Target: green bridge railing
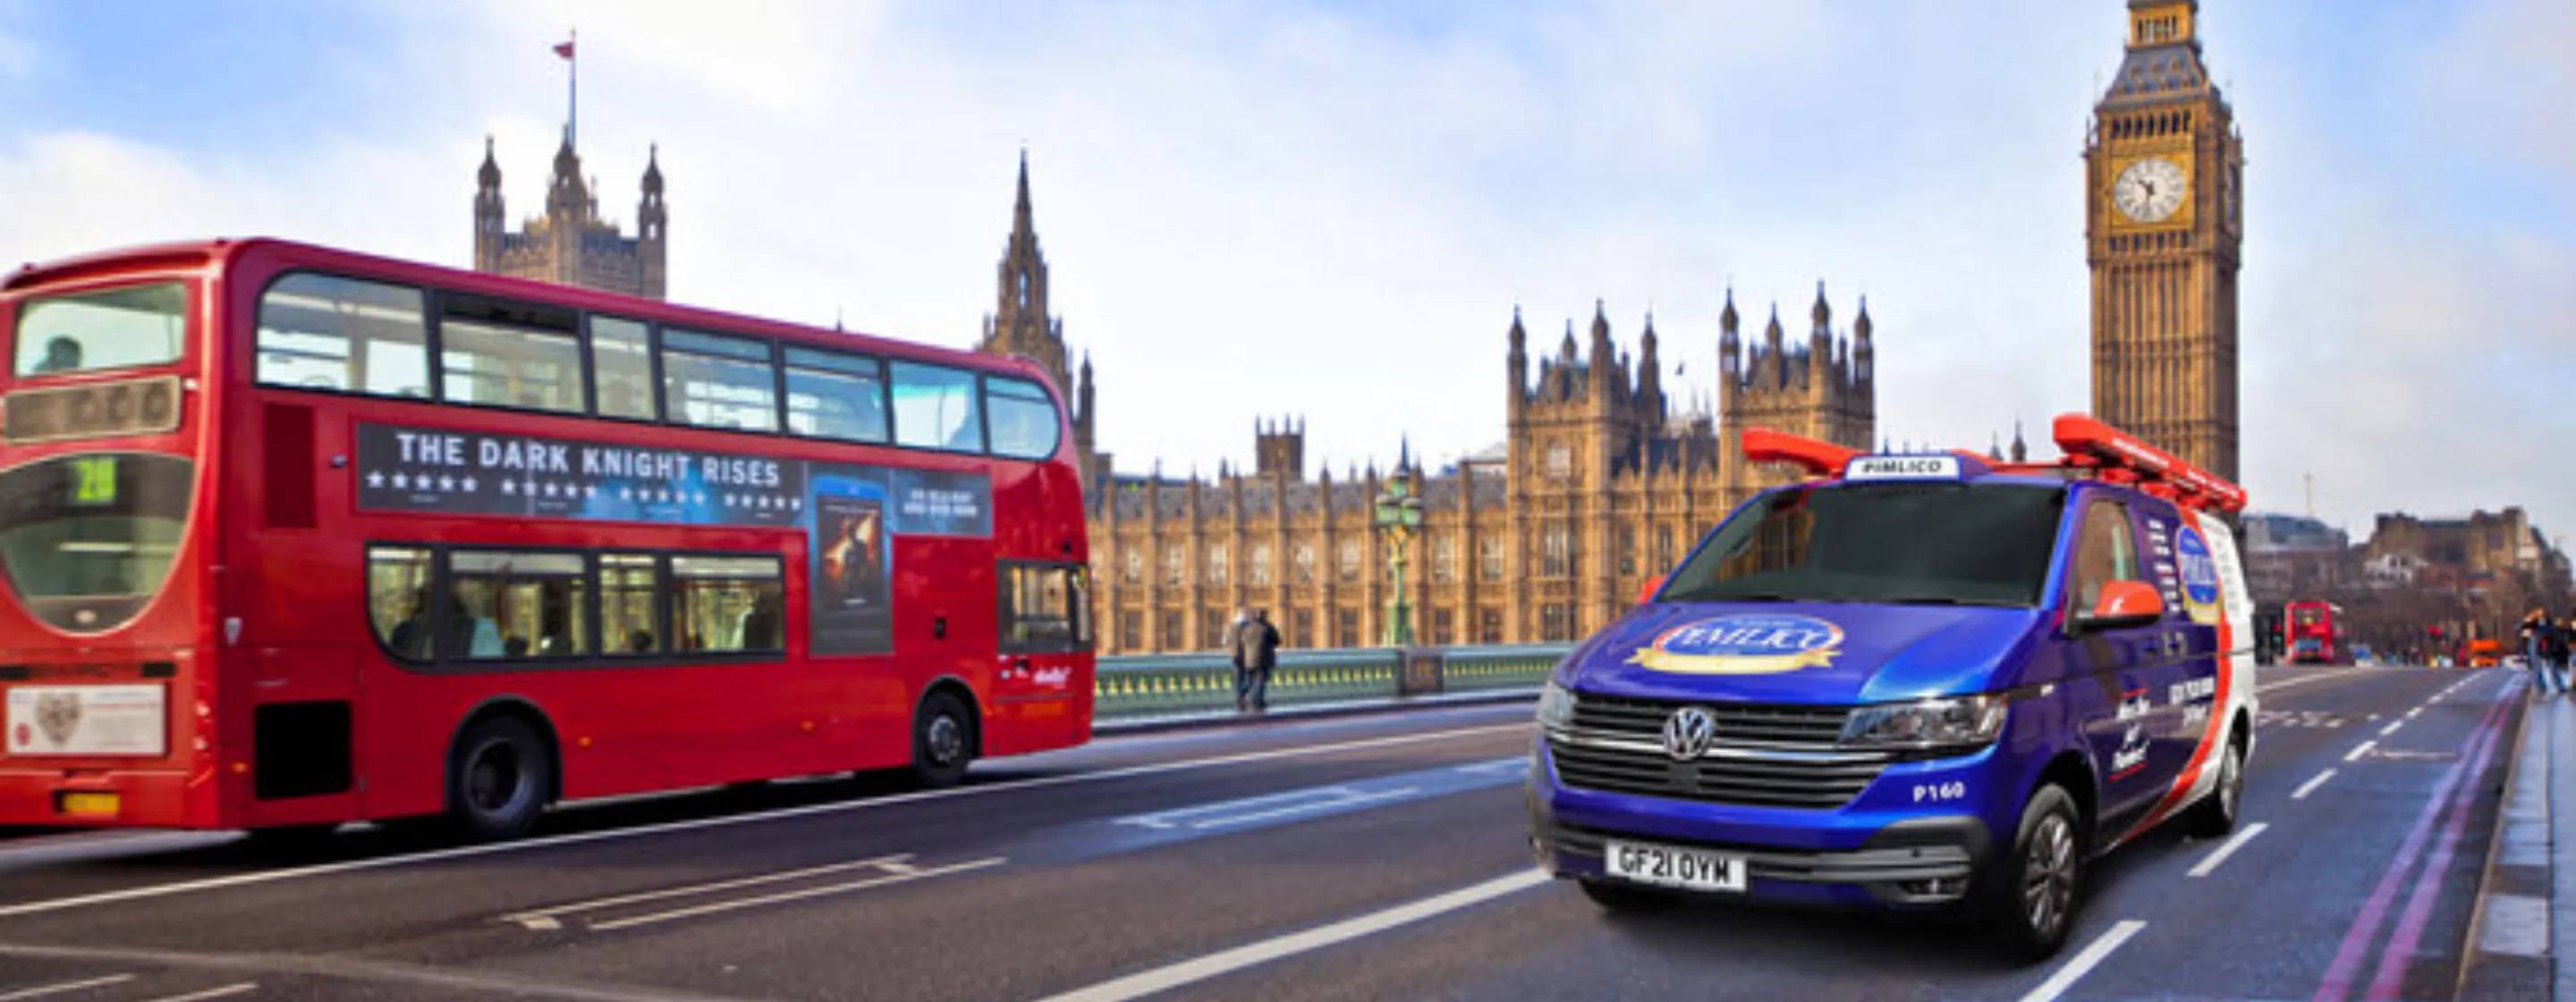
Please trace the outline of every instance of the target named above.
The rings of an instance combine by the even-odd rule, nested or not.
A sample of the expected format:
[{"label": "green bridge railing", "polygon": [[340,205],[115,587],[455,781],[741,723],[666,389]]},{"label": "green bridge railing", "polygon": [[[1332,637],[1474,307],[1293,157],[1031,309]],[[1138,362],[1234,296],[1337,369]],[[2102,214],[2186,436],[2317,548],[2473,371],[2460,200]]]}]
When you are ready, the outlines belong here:
[{"label": "green bridge railing", "polygon": [[[1339,705],[1389,704],[1461,694],[1500,694],[1536,690],[1571,644],[1398,649],[1390,648],[1282,650],[1271,677],[1266,699],[1272,710]],[[1222,652],[1170,655],[1102,657],[1097,662],[1095,720],[1105,724],[1200,717],[1222,717],[1234,715],[1236,672]]]}]

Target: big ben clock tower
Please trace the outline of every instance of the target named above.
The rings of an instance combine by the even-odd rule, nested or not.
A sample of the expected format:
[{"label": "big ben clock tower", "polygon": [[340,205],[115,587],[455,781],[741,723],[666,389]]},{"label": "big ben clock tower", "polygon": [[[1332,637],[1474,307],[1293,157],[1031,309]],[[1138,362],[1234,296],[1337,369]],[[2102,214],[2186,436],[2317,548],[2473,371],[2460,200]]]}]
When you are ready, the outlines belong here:
[{"label": "big ben clock tower", "polygon": [[2198,0],[2128,0],[2129,28],[2125,59],[2096,107],[2086,145],[2087,237],[2091,284],[2093,410],[2096,415],[2232,482],[2239,474],[2238,276],[2242,235],[2242,143],[2226,100],[2207,75],[2197,34]]}]

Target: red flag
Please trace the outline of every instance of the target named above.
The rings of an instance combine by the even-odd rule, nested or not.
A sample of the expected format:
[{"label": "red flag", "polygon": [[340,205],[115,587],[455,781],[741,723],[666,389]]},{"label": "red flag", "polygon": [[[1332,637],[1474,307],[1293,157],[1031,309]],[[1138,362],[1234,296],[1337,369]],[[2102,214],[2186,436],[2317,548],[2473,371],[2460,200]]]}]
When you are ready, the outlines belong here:
[{"label": "red flag", "polygon": [[575,44],[572,40],[552,46],[554,53],[567,60],[573,60],[575,52]]}]

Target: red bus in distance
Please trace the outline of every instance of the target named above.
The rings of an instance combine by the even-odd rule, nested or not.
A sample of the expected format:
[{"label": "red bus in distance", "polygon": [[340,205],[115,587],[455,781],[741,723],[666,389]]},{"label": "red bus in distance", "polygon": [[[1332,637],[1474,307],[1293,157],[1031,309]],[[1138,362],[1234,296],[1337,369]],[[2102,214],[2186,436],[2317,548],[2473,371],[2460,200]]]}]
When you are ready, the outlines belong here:
[{"label": "red bus in distance", "polygon": [[2291,664],[2334,664],[2340,655],[2339,607],[2328,602],[2289,602],[2285,608],[2285,643]]},{"label": "red bus in distance", "polygon": [[899,766],[932,785],[958,782],[972,759],[1066,747],[1089,740],[1094,682],[1083,497],[1059,392],[1035,364],[270,240],[156,246],[28,267],[0,282],[0,610],[0,825],[112,825],[311,830],[355,820],[445,814],[471,837],[517,836],[560,800]]}]

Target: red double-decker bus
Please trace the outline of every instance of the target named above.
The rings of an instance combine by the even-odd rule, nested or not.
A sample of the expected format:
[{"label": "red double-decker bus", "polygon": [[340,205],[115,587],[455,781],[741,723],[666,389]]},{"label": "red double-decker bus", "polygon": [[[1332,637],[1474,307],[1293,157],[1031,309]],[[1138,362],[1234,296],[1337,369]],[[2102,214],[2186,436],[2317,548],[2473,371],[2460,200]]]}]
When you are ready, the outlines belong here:
[{"label": "red double-decker bus", "polygon": [[2339,619],[2340,609],[2333,604],[2318,601],[2288,603],[2285,607],[2285,643],[2291,663],[2335,663],[2339,656],[2340,638]]},{"label": "red double-decker bus", "polygon": [[151,247],[28,267],[0,281],[0,326],[12,364],[0,378],[0,823],[310,830],[352,820],[445,814],[478,838],[518,835],[561,800],[876,768],[908,767],[929,784],[956,783],[974,758],[1066,747],[1089,739],[1094,679],[1081,484],[1058,392],[1033,364],[275,241],[248,240]]}]

